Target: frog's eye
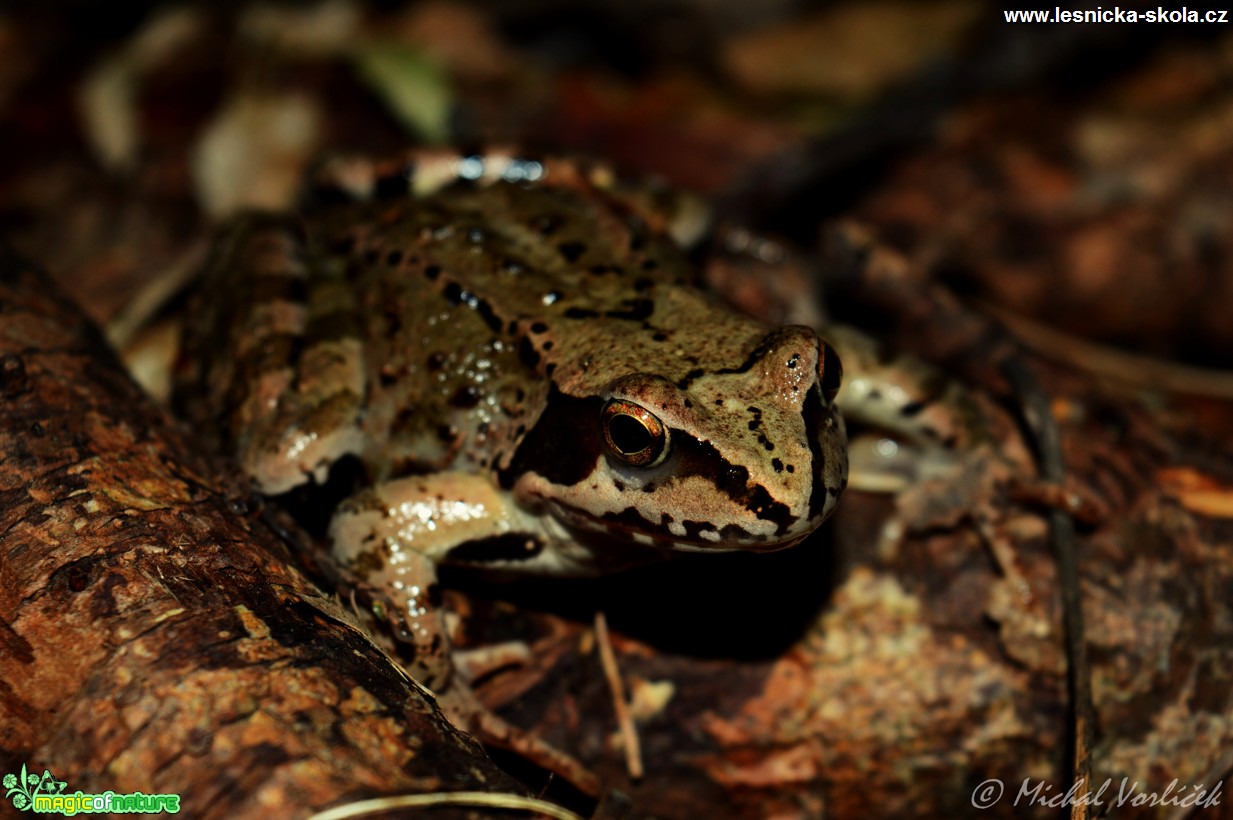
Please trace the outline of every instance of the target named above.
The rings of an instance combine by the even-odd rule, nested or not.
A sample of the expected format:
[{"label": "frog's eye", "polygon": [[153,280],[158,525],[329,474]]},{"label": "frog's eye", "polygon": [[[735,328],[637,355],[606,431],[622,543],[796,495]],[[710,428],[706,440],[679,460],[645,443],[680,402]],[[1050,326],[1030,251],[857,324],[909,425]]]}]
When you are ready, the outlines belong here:
[{"label": "frog's eye", "polygon": [[661,463],[666,454],[668,437],[666,428],[656,416],[637,404],[619,399],[611,399],[605,405],[601,414],[602,429],[605,443],[612,454],[628,464],[637,467],[652,467]]},{"label": "frog's eye", "polygon": [[833,402],[841,386],[843,373],[841,360],[832,346],[822,340],[821,344],[822,353],[819,360],[819,373],[821,390],[827,402]]}]

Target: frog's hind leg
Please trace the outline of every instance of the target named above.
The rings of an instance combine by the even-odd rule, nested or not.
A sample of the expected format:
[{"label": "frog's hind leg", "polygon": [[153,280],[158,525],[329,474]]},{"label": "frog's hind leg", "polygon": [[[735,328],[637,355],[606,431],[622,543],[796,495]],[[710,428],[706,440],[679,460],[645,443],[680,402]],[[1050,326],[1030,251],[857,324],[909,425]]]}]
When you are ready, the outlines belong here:
[{"label": "frog's hind leg", "polygon": [[846,419],[897,435],[905,447],[884,435],[858,436],[848,443],[853,488],[874,492],[895,492],[934,476],[954,473],[966,458],[993,439],[988,424],[973,396],[959,382],[950,379],[922,360],[903,354],[890,355],[882,344],[853,328],[839,325],[827,327],[822,333],[835,348],[844,366],[845,378],[836,399]]},{"label": "frog's hind leg", "polygon": [[209,427],[223,420],[224,443],[266,494],[279,494],[312,480],[323,483],[331,465],[344,456],[360,453],[363,439],[358,420],[364,391],[364,370],[354,298],[341,273],[325,269],[310,256],[299,223],[291,217],[251,213],[226,226],[204,273],[194,318],[185,337],[185,359],[199,369],[184,378],[177,400],[187,416]]}]

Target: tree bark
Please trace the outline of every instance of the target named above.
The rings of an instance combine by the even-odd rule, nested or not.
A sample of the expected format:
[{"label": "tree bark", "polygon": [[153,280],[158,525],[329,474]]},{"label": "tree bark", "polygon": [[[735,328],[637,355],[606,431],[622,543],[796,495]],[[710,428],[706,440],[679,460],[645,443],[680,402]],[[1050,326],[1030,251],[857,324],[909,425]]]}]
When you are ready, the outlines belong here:
[{"label": "tree bark", "polygon": [[128,378],[94,327],[29,264],[0,248],[0,774],[49,773],[66,784],[62,793],[179,793],[182,812],[195,817],[296,816],[352,798],[407,792],[474,790],[525,793],[487,758],[477,743],[445,722],[432,699],[372,644],[340,607],[308,581],[249,490],[194,450],[188,439]]}]

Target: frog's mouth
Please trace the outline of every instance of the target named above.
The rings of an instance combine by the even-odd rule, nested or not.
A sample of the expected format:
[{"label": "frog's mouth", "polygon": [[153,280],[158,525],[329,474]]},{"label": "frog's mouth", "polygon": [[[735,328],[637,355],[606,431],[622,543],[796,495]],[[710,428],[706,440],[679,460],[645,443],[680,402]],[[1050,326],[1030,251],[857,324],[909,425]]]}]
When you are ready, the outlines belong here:
[{"label": "frog's mouth", "polygon": [[751,533],[732,523],[720,529],[709,523],[688,521],[673,529],[668,523],[649,521],[635,507],[628,507],[619,512],[608,512],[600,515],[558,500],[548,501],[548,507],[555,518],[583,540],[593,540],[596,535],[615,544],[633,544],[667,551],[706,553],[741,552],[772,552],[793,546],[808,536],[809,532],[794,535],[786,539],[780,536]]}]

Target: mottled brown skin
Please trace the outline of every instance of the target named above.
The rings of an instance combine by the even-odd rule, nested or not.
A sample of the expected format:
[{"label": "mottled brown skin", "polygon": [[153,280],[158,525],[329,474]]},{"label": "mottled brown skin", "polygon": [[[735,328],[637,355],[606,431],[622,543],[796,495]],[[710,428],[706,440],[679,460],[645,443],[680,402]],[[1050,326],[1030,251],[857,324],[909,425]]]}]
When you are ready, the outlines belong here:
[{"label": "mottled brown skin", "polygon": [[[332,466],[348,455],[362,462],[367,483],[338,506],[329,529],[332,551],[359,583],[381,591],[379,609],[413,649],[412,675],[440,692],[450,684],[449,643],[434,592],[439,561],[562,574],[602,572],[666,550],[765,550],[791,546],[813,531],[833,510],[848,479],[844,429],[833,401],[842,377],[838,359],[811,328],[772,327],[740,315],[697,289],[688,259],[666,233],[672,215],[645,206],[653,200],[615,188],[607,172],[566,163],[420,154],[407,164],[342,163],[321,172],[316,203],[297,216],[247,216],[224,233],[207,268],[187,342],[180,403],[203,425],[221,426],[223,441],[265,492],[276,494],[326,479]],[[462,691],[448,708],[468,726],[485,720]]]},{"label": "mottled brown skin", "polygon": [[[572,530],[597,530],[661,547],[766,549],[793,544],[831,512],[846,479],[842,427],[830,402],[838,385],[838,366],[811,329],[766,327],[720,305],[693,287],[693,272],[679,249],[640,214],[577,171],[535,184],[454,184],[416,199],[378,175],[369,199],[322,208],[302,218],[303,236],[293,234],[293,223],[242,226],[226,240],[212,269],[216,292],[230,295],[227,305],[206,316],[206,342],[192,345],[203,355],[215,350],[203,378],[242,463],[267,491],[280,492],[316,477],[345,453],[360,456],[374,484],[404,475],[452,471],[486,475],[532,514],[547,510]],[[607,448],[598,420],[600,405],[614,398],[635,402],[658,416],[670,441],[663,463],[631,466]]]}]

